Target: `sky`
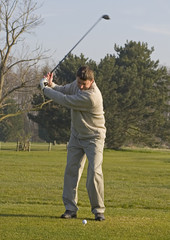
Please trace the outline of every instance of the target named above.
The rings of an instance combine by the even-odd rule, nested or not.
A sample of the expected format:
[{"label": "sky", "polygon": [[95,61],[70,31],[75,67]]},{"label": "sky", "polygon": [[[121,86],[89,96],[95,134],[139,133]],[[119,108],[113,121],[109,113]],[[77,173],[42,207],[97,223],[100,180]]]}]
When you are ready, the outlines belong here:
[{"label": "sky", "polygon": [[27,39],[29,46],[33,49],[35,44],[41,45],[43,49],[49,50],[50,59],[55,66],[70,50],[93,25],[102,15],[107,14],[112,18],[109,21],[102,19],[84,39],[80,43],[73,51],[72,53],[78,56],[82,53],[88,58],[98,62],[108,54],[117,54],[114,50],[114,45],[123,46],[125,45],[126,41],[138,41],[147,43],[149,49],[154,46],[154,51],[151,56],[152,60],[159,60],[160,64],[165,66],[170,67],[170,0],[84,0],[37,0],[38,4],[42,6],[37,10],[37,14],[41,15],[43,19],[43,24],[34,29],[34,32]]}]

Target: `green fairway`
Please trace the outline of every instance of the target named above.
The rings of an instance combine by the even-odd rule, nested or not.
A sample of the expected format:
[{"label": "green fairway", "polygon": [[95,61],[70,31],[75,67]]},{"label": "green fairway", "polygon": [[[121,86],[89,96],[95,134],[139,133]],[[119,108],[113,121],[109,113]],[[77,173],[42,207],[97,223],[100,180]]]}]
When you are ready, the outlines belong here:
[{"label": "green fairway", "polygon": [[[51,152],[47,152],[47,147],[39,149],[31,147],[35,151],[27,152],[16,152],[13,150],[0,150],[0,240],[51,240],[62,239],[75,240],[99,239],[108,240],[112,239],[119,240],[170,240],[170,151],[163,151],[139,150],[134,151],[128,150],[120,151],[104,150],[104,158],[103,169],[105,181],[105,200],[106,210],[105,214],[106,220],[102,222],[96,222],[91,212],[86,187],[86,178],[87,162],[79,186],[79,204],[78,219],[60,219],[60,215],[65,211],[62,201],[63,178],[66,161],[66,146],[53,146]],[[83,219],[87,219],[87,226],[82,224]]]}]

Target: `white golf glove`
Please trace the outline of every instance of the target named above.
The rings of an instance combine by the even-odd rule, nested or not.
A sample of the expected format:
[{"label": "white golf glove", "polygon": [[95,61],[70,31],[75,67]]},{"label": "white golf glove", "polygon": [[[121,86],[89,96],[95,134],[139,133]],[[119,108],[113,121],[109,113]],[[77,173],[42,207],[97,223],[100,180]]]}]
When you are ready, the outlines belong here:
[{"label": "white golf glove", "polygon": [[48,87],[48,82],[47,78],[44,78],[40,80],[40,85],[42,91],[47,85]]}]

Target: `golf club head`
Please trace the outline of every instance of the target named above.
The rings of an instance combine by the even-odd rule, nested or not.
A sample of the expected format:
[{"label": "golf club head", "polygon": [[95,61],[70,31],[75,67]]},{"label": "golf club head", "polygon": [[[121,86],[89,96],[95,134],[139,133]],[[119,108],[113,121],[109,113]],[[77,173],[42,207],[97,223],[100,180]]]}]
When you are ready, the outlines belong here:
[{"label": "golf club head", "polygon": [[109,20],[111,18],[107,15],[103,15],[102,18],[106,20]]}]

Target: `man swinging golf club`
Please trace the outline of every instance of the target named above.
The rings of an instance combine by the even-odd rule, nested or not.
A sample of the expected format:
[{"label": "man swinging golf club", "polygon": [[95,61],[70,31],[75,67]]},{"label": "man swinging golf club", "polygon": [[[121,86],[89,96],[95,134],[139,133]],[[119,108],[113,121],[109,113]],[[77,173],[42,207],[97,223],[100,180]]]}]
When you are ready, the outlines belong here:
[{"label": "man swinging golf club", "polygon": [[103,108],[103,101],[101,93],[94,80],[94,72],[87,66],[83,66],[78,69],[75,82],[62,86],[56,85],[53,81],[53,73],[48,73],[40,82],[40,86],[44,93],[44,95],[61,105],[71,109],[71,134],[67,150],[67,163],[64,177],[63,202],[66,210],[64,214],[61,215],[61,218],[69,219],[70,218],[76,218],[78,209],[77,203],[78,201],[78,187],[87,156],[88,162],[88,168],[86,185],[91,206],[91,211],[95,216],[95,220],[101,221],[105,219],[104,214],[105,209],[104,200],[104,186],[102,169],[103,155],[103,151],[106,132]]}]

